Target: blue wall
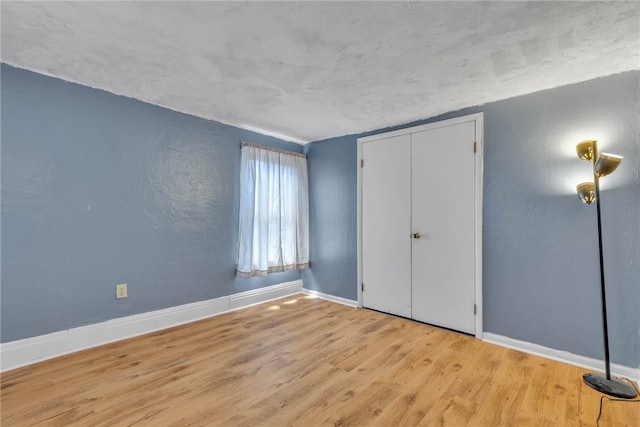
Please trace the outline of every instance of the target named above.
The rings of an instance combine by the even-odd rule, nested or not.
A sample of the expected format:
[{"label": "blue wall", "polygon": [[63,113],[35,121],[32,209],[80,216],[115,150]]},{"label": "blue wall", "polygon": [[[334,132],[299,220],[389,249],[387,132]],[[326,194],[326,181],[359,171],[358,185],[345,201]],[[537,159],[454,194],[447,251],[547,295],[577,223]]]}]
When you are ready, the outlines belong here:
[{"label": "blue wall", "polygon": [[304,288],[315,290],[353,300],[357,300],[357,238],[356,217],[357,195],[356,180],[357,146],[353,142],[353,137],[343,137],[305,145],[305,150],[308,160],[310,220],[310,269],[303,271]]},{"label": "blue wall", "polygon": [[[199,118],[3,65],[1,69],[1,151],[2,221],[1,302],[1,342],[6,342],[144,312],[217,297],[300,278],[300,272],[287,272],[249,280],[235,279],[238,206],[238,172],[241,140],[301,152],[302,146]],[[128,282],[129,298],[115,301],[115,284]]]},{"label": "blue wall", "polygon": [[356,210],[357,137],[483,111],[485,116],[483,232],[484,327],[486,331],[594,358],[603,358],[601,326],[595,206],[582,205],[575,195],[575,184],[589,178],[590,166],[575,156],[575,144],[585,138],[599,138],[603,149],[626,157],[616,174],[603,179],[602,205],[605,263],[608,294],[611,354],[613,362],[635,367],[640,366],[640,108],[640,72],[629,72],[484,105],[401,126],[316,142],[307,147],[310,175],[311,243],[311,271],[304,274],[305,287],[351,299],[357,299]]}]

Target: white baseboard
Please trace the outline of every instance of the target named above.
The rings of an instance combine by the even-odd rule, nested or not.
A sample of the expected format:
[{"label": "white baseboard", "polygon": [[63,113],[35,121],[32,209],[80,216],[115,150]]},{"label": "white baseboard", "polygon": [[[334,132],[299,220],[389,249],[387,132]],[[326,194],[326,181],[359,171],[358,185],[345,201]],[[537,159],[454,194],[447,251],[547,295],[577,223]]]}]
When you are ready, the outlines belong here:
[{"label": "white baseboard", "polygon": [[229,300],[230,310],[234,310],[247,307],[299,293],[302,291],[302,280],[297,280],[267,287],[234,294],[229,296]]},{"label": "white baseboard", "polygon": [[301,293],[302,280],[293,281],[213,299],[125,317],[90,325],[0,344],[0,372],[6,371],[56,357],[101,345],[164,329],[199,320],[276,299]]},{"label": "white baseboard", "polygon": [[[598,372],[604,372],[604,361],[597,359],[574,354],[567,351],[555,349],[532,343],[515,339],[493,333],[483,332],[483,341],[505,347],[553,360],[584,368]],[[611,368],[612,375],[629,379],[636,382],[640,382],[640,369],[612,363]]]},{"label": "white baseboard", "polygon": [[316,291],[303,288],[301,292],[307,295],[322,299],[333,302],[352,307],[357,308],[357,301],[344,298]]}]

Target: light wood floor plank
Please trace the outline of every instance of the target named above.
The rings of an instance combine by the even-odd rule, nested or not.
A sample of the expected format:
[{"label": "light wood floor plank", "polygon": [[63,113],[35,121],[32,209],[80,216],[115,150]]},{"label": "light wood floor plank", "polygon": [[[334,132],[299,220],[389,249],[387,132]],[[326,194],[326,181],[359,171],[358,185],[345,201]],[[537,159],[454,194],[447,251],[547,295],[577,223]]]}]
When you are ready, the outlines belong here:
[{"label": "light wood floor plank", "polygon": [[[581,377],[585,370],[479,341],[473,338],[367,310],[355,309],[299,295],[54,359],[1,374],[1,426],[260,426],[579,426],[595,426],[601,395],[583,384]],[[605,399],[600,426],[640,427],[640,402],[612,402]]]}]

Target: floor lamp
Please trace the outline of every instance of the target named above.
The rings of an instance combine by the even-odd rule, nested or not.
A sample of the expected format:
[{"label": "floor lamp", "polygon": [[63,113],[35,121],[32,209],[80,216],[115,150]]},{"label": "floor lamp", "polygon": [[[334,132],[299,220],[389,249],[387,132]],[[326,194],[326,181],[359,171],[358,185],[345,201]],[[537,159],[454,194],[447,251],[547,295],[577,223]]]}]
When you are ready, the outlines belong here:
[{"label": "floor lamp", "polygon": [[611,378],[606,304],[605,281],[603,263],[603,254],[601,220],[599,179],[614,172],[624,157],[605,153],[598,154],[597,141],[593,140],[587,140],[579,143],[576,147],[577,156],[583,160],[592,161],[594,182],[583,182],[576,187],[578,197],[586,204],[596,203],[600,277],[601,301],[605,364],[605,375],[590,373],[584,374],[583,379],[590,387],[602,393],[622,398],[633,399],[637,394],[635,388],[629,384],[616,378]]}]

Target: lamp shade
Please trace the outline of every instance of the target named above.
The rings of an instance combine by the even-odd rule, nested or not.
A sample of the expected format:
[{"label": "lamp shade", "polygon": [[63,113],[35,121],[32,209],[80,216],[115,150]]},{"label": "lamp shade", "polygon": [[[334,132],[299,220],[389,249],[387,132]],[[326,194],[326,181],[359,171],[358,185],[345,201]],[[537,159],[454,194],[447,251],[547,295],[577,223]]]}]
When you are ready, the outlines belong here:
[{"label": "lamp shade", "polygon": [[576,145],[576,153],[579,158],[583,160],[593,160],[593,151],[594,153],[593,147],[596,142],[595,140],[584,140]]},{"label": "lamp shade", "polygon": [[615,171],[622,161],[624,157],[617,155],[605,153],[601,153],[598,158],[595,164],[594,173],[599,177],[603,177],[608,175]]},{"label": "lamp shade", "polygon": [[578,196],[583,203],[590,204],[594,202],[596,197],[595,194],[595,187],[593,182],[584,182],[577,185],[576,190]]}]

